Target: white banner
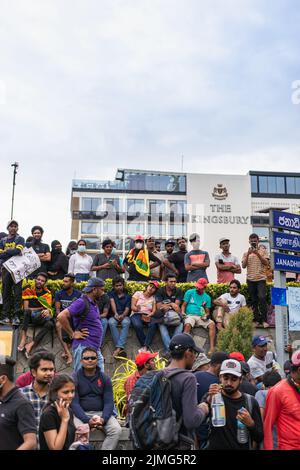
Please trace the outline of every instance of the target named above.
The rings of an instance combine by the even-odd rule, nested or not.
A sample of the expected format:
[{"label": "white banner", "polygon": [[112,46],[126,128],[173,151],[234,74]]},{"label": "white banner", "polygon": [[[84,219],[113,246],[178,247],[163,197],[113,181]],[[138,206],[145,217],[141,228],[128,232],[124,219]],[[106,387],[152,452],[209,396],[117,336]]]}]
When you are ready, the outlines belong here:
[{"label": "white banner", "polygon": [[17,283],[21,281],[27,277],[42,265],[38,256],[35,252],[32,247],[29,248],[24,248],[22,251],[22,255],[13,256],[2,265],[10,272],[10,273],[15,283]]},{"label": "white banner", "polygon": [[288,298],[289,320],[289,330],[292,331],[300,331],[300,288],[296,287],[288,287]]}]

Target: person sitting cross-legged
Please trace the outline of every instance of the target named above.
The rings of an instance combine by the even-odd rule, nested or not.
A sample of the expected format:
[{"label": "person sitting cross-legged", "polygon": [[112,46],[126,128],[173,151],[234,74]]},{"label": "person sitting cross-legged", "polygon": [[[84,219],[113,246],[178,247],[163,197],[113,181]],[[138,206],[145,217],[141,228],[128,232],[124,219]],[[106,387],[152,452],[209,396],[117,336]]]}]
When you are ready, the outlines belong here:
[{"label": "person sitting cross-legged", "polygon": [[219,331],[227,327],[229,322],[230,317],[235,313],[237,313],[241,307],[246,307],[246,300],[244,295],[240,294],[241,285],[239,281],[234,279],[230,282],[229,287],[229,292],[223,294],[215,300],[213,302],[216,307],[213,313],[213,316],[216,322],[217,328]]},{"label": "person sitting cross-legged", "polygon": [[75,386],[75,396],[71,406],[74,413],[74,423],[76,427],[84,423],[88,423],[91,429],[95,428],[102,430],[105,434],[105,438],[102,445],[102,450],[112,450],[116,449],[122,432],[121,426],[113,415],[114,409],[114,403],[111,379],[105,374],[100,369],[97,365],[98,353],[96,349],[91,347],[87,347],[82,351],[81,358],[81,368],[74,374]]},{"label": "person sitting cross-legged", "polygon": [[[125,282],[123,278],[120,277],[113,280],[113,290],[109,293],[111,309],[113,315],[109,318],[108,322],[115,347],[116,348],[113,354],[114,357],[126,355],[125,348],[126,343],[129,331],[130,324],[130,320],[129,316],[131,309],[131,297],[125,290]],[[121,333],[118,332],[118,326],[121,326]]]},{"label": "person sitting cross-legged", "polygon": [[185,293],[182,308],[182,314],[186,316],[184,323],[184,333],[190,333],[194,327],[201,327],[208,330],[210,347],[209,350],[208,355],[212,354],[214,347],[214,343],[216,331],[215,324],[211,319],[209,319],[211,304],[211,297],[205,292],[205,288],[209,282],[204,278],[200,278],[196,284],[196,288],[190,289]]}]

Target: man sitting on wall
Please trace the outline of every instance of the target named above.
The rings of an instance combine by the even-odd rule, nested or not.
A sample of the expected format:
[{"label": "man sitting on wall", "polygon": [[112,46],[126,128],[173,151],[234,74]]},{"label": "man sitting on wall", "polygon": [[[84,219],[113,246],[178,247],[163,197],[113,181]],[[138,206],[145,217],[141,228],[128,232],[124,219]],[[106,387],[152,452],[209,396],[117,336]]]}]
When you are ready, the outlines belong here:
[{"label": "man sitting on wall", "polygon": [[216,322],[218,331],[227,327],[230,319],[231,315],[238,312],[240,308],[246,306],[246,300],[244,296],[240,293],[241,285],[238,280],[232,280],[229,285],[229,293],[223,294],[212,302],[216,307],[213,313],[213,316]]}]

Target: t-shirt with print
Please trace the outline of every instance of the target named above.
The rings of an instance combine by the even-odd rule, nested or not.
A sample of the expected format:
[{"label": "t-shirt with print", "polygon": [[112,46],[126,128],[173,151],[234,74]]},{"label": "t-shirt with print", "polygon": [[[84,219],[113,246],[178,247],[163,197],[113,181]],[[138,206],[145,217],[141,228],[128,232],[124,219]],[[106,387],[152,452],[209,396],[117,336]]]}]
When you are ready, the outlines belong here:
[{"label": "t-shirt with print", "polygon": [[[208,252],[201,250],[192,250],[186,254],[184,259],[185,265],[189,264],[209,262],[210,260]],[[193,270],[188,272],[187,278],[187,282],[196,282],[198,279],[203,278],[208,279],[206,272],[206,268],[198,268],[200,269]]]},{"label": "t-shirt with print", "polygon": [[196,289],[190,289],[185,293],[184,298],[184,302],[188,302],[187,303],[185,311],[187,315],[193,315],[202,316],[206,314],[205,309],[206,308],[211,308],[211,298],[205,291],[202,295],[198,294]]},{"label": "t-shirt with print", "polygon": [[224,293],[226,294],[222,294],[219,298],[227,302],[229,309],[230,312],[238,309],[242,307],[246,306],[246,301],[245,296],[239,293],[236,297],[232,297],[230,293]]},{"label": "t-shirt with print", "polygon": [[[143,291],[138,291],[133,294],[132,298],[137,299],[136,306],[140,306],[141,307],[140,312],[145,313],[145,315],[142,315],[141,318],[144,321],[149,322],[151,318],[148,316],[151,312],[152,313],[155,302],[155,298],[154,296],[148,297],[145,296]],[[137,312],[133,312],[134,315]]]},{"label": "t-shirt with print", "polygon": [[[239,265],[239,262],[237,257],[232,255],[230,252],[228,256],[225,256],[221,251],[221,253],[215,256],[215,263],[219,263],[219,259],[223,261],[223,265],[228,266],[235,266]],[[217,269],[217,283],[229,283],[234,279],[235,275],[236,274],[230,271],[224,271]]]},{"label": "t-shirt with print", "polygon": [[248,365],[250,366],[250,372],[253,378],[255,379],[261,376],[263,376],[266,371],[271,370],[275,362],[274,357],[272,351],[267,351],[266,355],[264,359],[265,360],[258,359],[256,356],[252,355],[248,361]]},{"label": "t-shirt with print", "polygon": [[183,299],[183,293],[181,289],[177,288],[173,289],[171,295],[168,295],[166,288],[167,287],[161,287],[156,293],[155,298],[157,303],[161,303],[161,302],[165,304],[170,303],[175,303],[178,299],[181,303]]},{"label": "t-shirt with print", "polygon": [[63,289],[55,293],[55,302],[60,302],[61,306],[61,311],[68,308],[74,301],[81,297],[82,293],[82,292],[77,289],[73,289],[73,292],[69,295],[66,290]]},{"label": "t-shirt with print", "polygon": [[[35,241],[30,243],[26,243],[26,248],[28,248],[32,247],[34,251],[38,254],[44,254],[49,253],[50,255],[50,249],[48,244],[43,243],[39,241]],[[35,279],[40,272],[47,273],[48,267],[48,262],[42,261],[40,259],[41,265],[41,266],[27,277],[30,279]]]}]

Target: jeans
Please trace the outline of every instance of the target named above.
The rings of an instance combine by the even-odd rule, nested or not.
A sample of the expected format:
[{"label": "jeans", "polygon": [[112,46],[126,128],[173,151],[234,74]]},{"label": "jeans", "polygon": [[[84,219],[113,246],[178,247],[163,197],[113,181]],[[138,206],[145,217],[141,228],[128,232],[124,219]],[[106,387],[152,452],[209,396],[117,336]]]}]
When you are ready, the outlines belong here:
[{"label": "jeans", "polygon": [[24,312],[24,318],[22,328],[22,330],[26,332],[28,330],[30,321],[34,327],[40,327],[41,329],[34,339],[34,346],[37,346],[43,339],[49,331],[51,333],[54,328],[54,323],[53,319],[48,317],[44,319],[41,316],[41,311],[37,311],[33,312],[29,309],[25,309]]},{"label": "jeans", "polygon": [[78,282],[88,281],[90,277],[88,273],[84,274],[85,273],[77,273],[75,276],[75,281]]},{"label": "jeans", "polygon": [[105,337],[108,325],[108,320],[105,316],[104,318],[100,318],[103,330],[103,335],[102,337],[101,348],[104,342]]},{"label": "jeans", "polygon": [[2,268],[2,295],[3,301],[2,314],[2,318],[10,317],[12,312],[16,315],[20,316],[22,309],[22,281],[16,284],[14,282],[12,277],[8,271],[4,268]]},{"label": "jeans", "polygon": [[[115,417],[112,415],[103,427],[103,431],[105,435],[105,438],[103,442],[101,450],[114,450],[116,449],[122,433],[122,429],[119,423]],[[102,411],[88,411],[84,413],[90,418],[96,415],[102,417]],[[74,417],[74,422],[75,428],[84,423],[75,416]]]},{"label": "jeans", "polygon": [[[126,317],[120,322],[111,317],[108,321],[108,322],[113,340],[115,347],[118,348],[124,349],[125,347],[129,331],[130,323],[131,323],[129,317]],[[121,330],[119,333],[118,326],[119,325],[121,326]]]},{"label": "jeans", "polygon": [[261,323],[263,322],[267,322],[267,303],[266,296],[267,298],[266,285],[266,280],[257,281],[253,281],[247,280],[248,290],[250,298],[250,302],[249,303],[252,308],[254,316],[254,321]]},{"label": "jeans", "polygon": [[[180,323],[178,326],[174,327],[167,327],[167,326],[163,324],[159,324],[159,328],[162,340],[164,346],[165,352],[169,352],[169,345],[172,337],[182,333],[183,329],[183,323]],[[170,336],[170,330],[173,329],[173,332]]]},{"label": "jeans", "polygon": [[[78,345],[75,350],[74,348],[73,351],[73,364],[74,372],[77,372],[81,367],[81,359],[82,351],[87,347],[86,343],[85,345]],[[99,348],[98,353],[98,364],[97,364],[101,371],[104,372],[104,358]]]},{"label": "jeans", "polygon": [[[141,315],[139,314],[135,314],[130,317],[132,325],[136,333],[138,339],[142,347],[147,346],[145,347],[150,347],[154,337],[157,330],[157,324],[155,323],[150,322],[148,323],[141,320]],[[144,334],[143,327],[147,325],[147,335]]]}]

